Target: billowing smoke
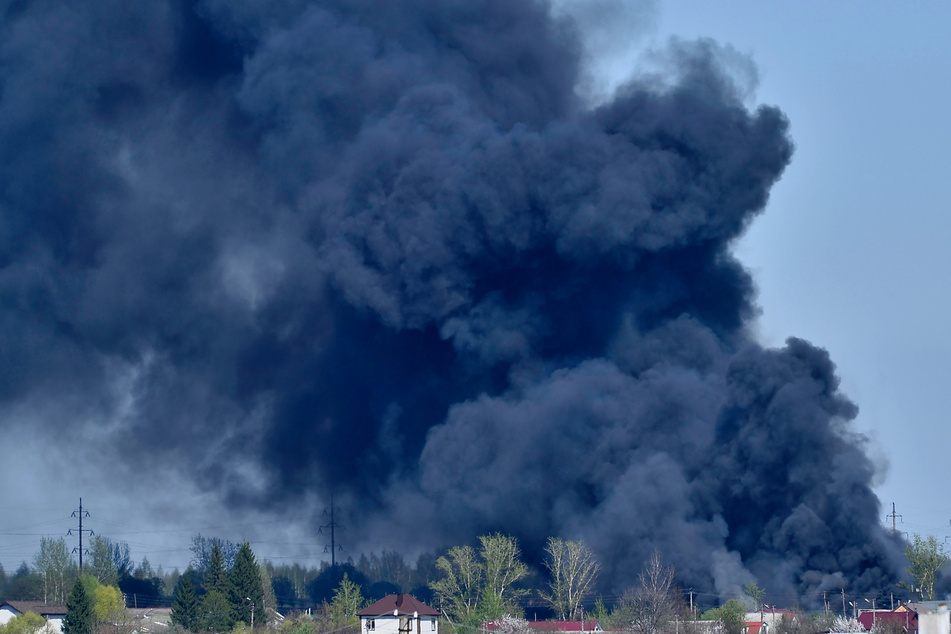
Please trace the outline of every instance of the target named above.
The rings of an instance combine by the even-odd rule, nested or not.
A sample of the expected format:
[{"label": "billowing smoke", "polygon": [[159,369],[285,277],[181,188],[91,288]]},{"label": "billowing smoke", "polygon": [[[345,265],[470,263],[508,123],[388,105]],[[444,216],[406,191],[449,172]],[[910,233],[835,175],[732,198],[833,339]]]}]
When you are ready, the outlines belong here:
[{"label": "billowing smoke", "polygon": [[786,118],[774,107],[750,108],[713,42],[672,43],[665,73],[629,81],[607,102],[592,108],[579,97],[584,55],[577,28],[540,2],[508,0],[134,2],[99,0],[85,3],[7,2],[0,5],[0,356],[2,405],[7,417],[77,448],[123,487],[177,473],[229,506],[282,513],[333,492],[349,518],[349,542],[372,548],[432,550],[496,530],[515,535],[536,556],[549,534],[588,540],[604,562],[606,584],[630,584],[654,548],[675,565],[682,584],[729,596],[754,576],[775,595],[815,601],[824,590],[880,588],[895,579],[897,549],[879,527],[879,504],[870,487],[876,471],[851,423],[858,410],[842,393],[827,353],[795,338],[782,349],[763,349],[748,331],[757,311],[752,280],[730,249],[762,208],[793,153]]}]

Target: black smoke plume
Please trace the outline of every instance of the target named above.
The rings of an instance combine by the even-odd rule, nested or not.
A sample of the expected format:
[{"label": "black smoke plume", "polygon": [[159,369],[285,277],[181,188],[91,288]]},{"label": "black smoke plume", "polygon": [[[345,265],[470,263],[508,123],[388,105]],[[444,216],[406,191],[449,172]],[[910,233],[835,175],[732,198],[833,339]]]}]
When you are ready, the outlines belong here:
[{"label": "black smoke plume", "polygon": [[433,550],[497,530],[517,536],[531,557],[551,534],[588,540],[605,564],[607,584],[630,584],[655,547],[676,566],[682,584],[728,596],[755,576],[773,595],[815,601],[826,590],[878,589],[895,580],[898,548],[879,527],[879,503],[870,489],[875,469],[851,423],[858,410],[842,393],[828,354],[796,338],[781,349],[763,349],[748,332],[757,310],[752,278],[731,253],[792,156],[787,120],[776,107],[749,108],[712,42],[672,43],[668,73],[629,81],[610,101],[592,108],[578,96],[584,56],[577,29],[542,3],[525,0],[127,1],[64,2],[15,0],[0,3],[0,392],[7,418],[82,451],[105,475],[129,486],[178,474],[232,509],[261,508],[279,517],[303,501],[335,495],[349,519],[349,540],[373,548]]}]

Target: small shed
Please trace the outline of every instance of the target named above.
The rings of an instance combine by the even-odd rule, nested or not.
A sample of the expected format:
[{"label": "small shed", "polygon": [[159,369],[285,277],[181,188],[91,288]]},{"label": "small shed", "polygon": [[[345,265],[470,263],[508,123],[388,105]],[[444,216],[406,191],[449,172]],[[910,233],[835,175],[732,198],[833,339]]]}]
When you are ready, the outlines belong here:
[{"label": "small shed", "polygon": [[388,595],[382,599],[358,612],[361,628],[363,634],[438,634],[438,622],[439,612],[409,595],[400,593]]}]

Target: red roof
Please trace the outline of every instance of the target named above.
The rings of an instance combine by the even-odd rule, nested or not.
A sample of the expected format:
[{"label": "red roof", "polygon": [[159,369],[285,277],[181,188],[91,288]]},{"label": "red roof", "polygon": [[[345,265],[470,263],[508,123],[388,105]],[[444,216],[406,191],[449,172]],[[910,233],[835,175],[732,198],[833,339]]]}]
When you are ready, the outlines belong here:
[{"label": "red roof", "polygon": [[[582,623],[581,621],[526,621],[528,627],[534,630],[544,632],[553,632],[557,631],[568,632],[594,632],[596,629],[601,630],[598,621],[594,620],[587,620]],[[487,630],[494,631],[498,625],[496,622],[487,622]]]},{"label": "red roof", "polygon": [[875,622],[880,621],[886,623],[896,623],[909,630],[913,629],[917,627],[917,613],[913,611],[883,611],[879,610],[874,612],[868,611],[864,611],[856,618],[866,630],[871,630]]},{"label": "red roof", "polygon": [[406,616],[410,616],[415,613],[420,616],[439,616],[439,612],[407,594],[392,594],[359,611],[357,615],[361,617]]}]

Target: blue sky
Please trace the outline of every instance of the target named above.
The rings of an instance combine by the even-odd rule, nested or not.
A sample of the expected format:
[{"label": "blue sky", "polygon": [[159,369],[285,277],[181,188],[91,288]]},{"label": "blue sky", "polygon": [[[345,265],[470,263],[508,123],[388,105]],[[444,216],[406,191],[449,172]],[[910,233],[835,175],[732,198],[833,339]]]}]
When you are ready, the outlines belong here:
[{"label": "blue sky", "polygon": [[738,256],[754,271],[763,311],[758,326],[762,342],[780,346],[788,335],[801,336],[828,350],[838,367],[844,390],[861,408],[856,428],[870,436],[870,453],[888,464],[886,476],[876,489],[883,504],[882,521],[894,502],[901,517],[898,529],[910,533],[932,533],[942,540],[951,533],[951,508],[945,495],[949,479],[947,397],[951,377],[947,271],[951,268],[948,167],[951,132],[947,120],[951,95],[951,51],[946,28],[951,21],[951,4],[944,2],[896,3],[835,2],[742,2],[716,3],[675,0],[654,6],[654,30],[640,38],[639,48],[659,47],[666,39],[708,37],[750,56],[760,71],[756,102],[777,105],[789,116],[796,152],[791,165],[773,191],[769,206],[737,247]]}]

